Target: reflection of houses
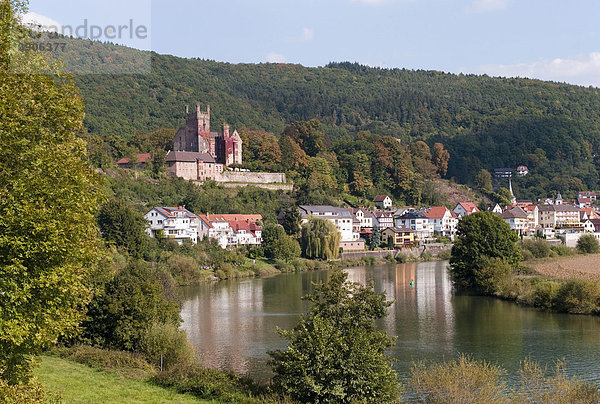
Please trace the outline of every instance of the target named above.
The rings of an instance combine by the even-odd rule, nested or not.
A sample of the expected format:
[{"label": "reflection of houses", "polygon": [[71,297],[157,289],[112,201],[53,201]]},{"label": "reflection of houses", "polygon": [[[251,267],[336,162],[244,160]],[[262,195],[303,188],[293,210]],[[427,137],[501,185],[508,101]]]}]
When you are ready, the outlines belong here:
[{"label": "reflection of houses", "polygon": [[167,238],[175,240],[180,244],[187,239],[196,244],[198,237],[198,217],[194,214],[183,207],[155,207],[147,212],[144,216],[148,223],[146,230],[148,234],[152,237],[156,236],[160,231]]},{"label": "reflection of houses", "polygon": [[413,230],[407,228],[395,227],[388,227],[382,231],[382,235],[381,236],[383,244],[392,245],[395,247],[401,247],[406,246],[413,245],[415,241],[414,234],[415,234]]}]

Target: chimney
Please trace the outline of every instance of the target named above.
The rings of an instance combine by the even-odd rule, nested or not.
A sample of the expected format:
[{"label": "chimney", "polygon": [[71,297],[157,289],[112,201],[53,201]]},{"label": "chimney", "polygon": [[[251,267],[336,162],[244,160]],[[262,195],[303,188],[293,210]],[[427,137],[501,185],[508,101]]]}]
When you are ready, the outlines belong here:
[{"label": "chimney", "polygon": [[187,104],[185,107],[185,112],[187,116],[189,113],[189,107]]}]

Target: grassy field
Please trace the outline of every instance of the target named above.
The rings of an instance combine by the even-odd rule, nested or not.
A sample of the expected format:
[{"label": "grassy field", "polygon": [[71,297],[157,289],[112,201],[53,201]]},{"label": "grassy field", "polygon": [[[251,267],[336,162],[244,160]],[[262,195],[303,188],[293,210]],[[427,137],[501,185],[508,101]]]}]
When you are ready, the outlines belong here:
[{"label": "grassy field", "polygon": [[561,279],[578,278],[594,280],[600,280],[600,254],[591,254],[587,255],[576,255],[564,257],[555,257],[524,264],[527,267],[545,276]]},{"label": "grassy field", "polygon": [[120,374],[98,370],[70,361],[54,357],[44,356],[35,374],[48,392],[59,392],[64,403],[175,403],[208,403],[212,402],[197,399],[190,395],[179,394],[167,389],[161,388],[144,381],[136,380]]}]

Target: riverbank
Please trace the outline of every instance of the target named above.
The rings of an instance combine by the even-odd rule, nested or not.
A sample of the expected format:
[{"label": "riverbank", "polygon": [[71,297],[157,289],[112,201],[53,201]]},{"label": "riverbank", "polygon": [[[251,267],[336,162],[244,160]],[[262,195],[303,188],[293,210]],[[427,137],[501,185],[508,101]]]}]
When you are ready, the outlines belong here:
[{"label": "riverbank", "polygon": [[504,299],[514,301],[519,304],[536,307],[541,309],[573,314],[600,315],[600,254],[583,255],[577,254],[571,256],[547,258],[536,260],[527,261],[520,272],[502,279],[495,285],[495,292],[489,294]]}]

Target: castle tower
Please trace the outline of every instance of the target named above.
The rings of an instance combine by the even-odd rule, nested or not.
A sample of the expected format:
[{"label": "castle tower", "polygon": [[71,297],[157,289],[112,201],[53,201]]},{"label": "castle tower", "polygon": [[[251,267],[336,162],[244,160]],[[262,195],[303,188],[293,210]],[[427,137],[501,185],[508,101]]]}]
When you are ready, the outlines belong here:
[{"label": "castle tower", "polygon": [[210,106],[207,106],[206,112],[200,110],[200,105],[197,104],[194,112],[189,113],[189,106],[185,106],[186,126],[178,130],[173,142],[175,151],[202,152],[206,152],[210,151]]}]

